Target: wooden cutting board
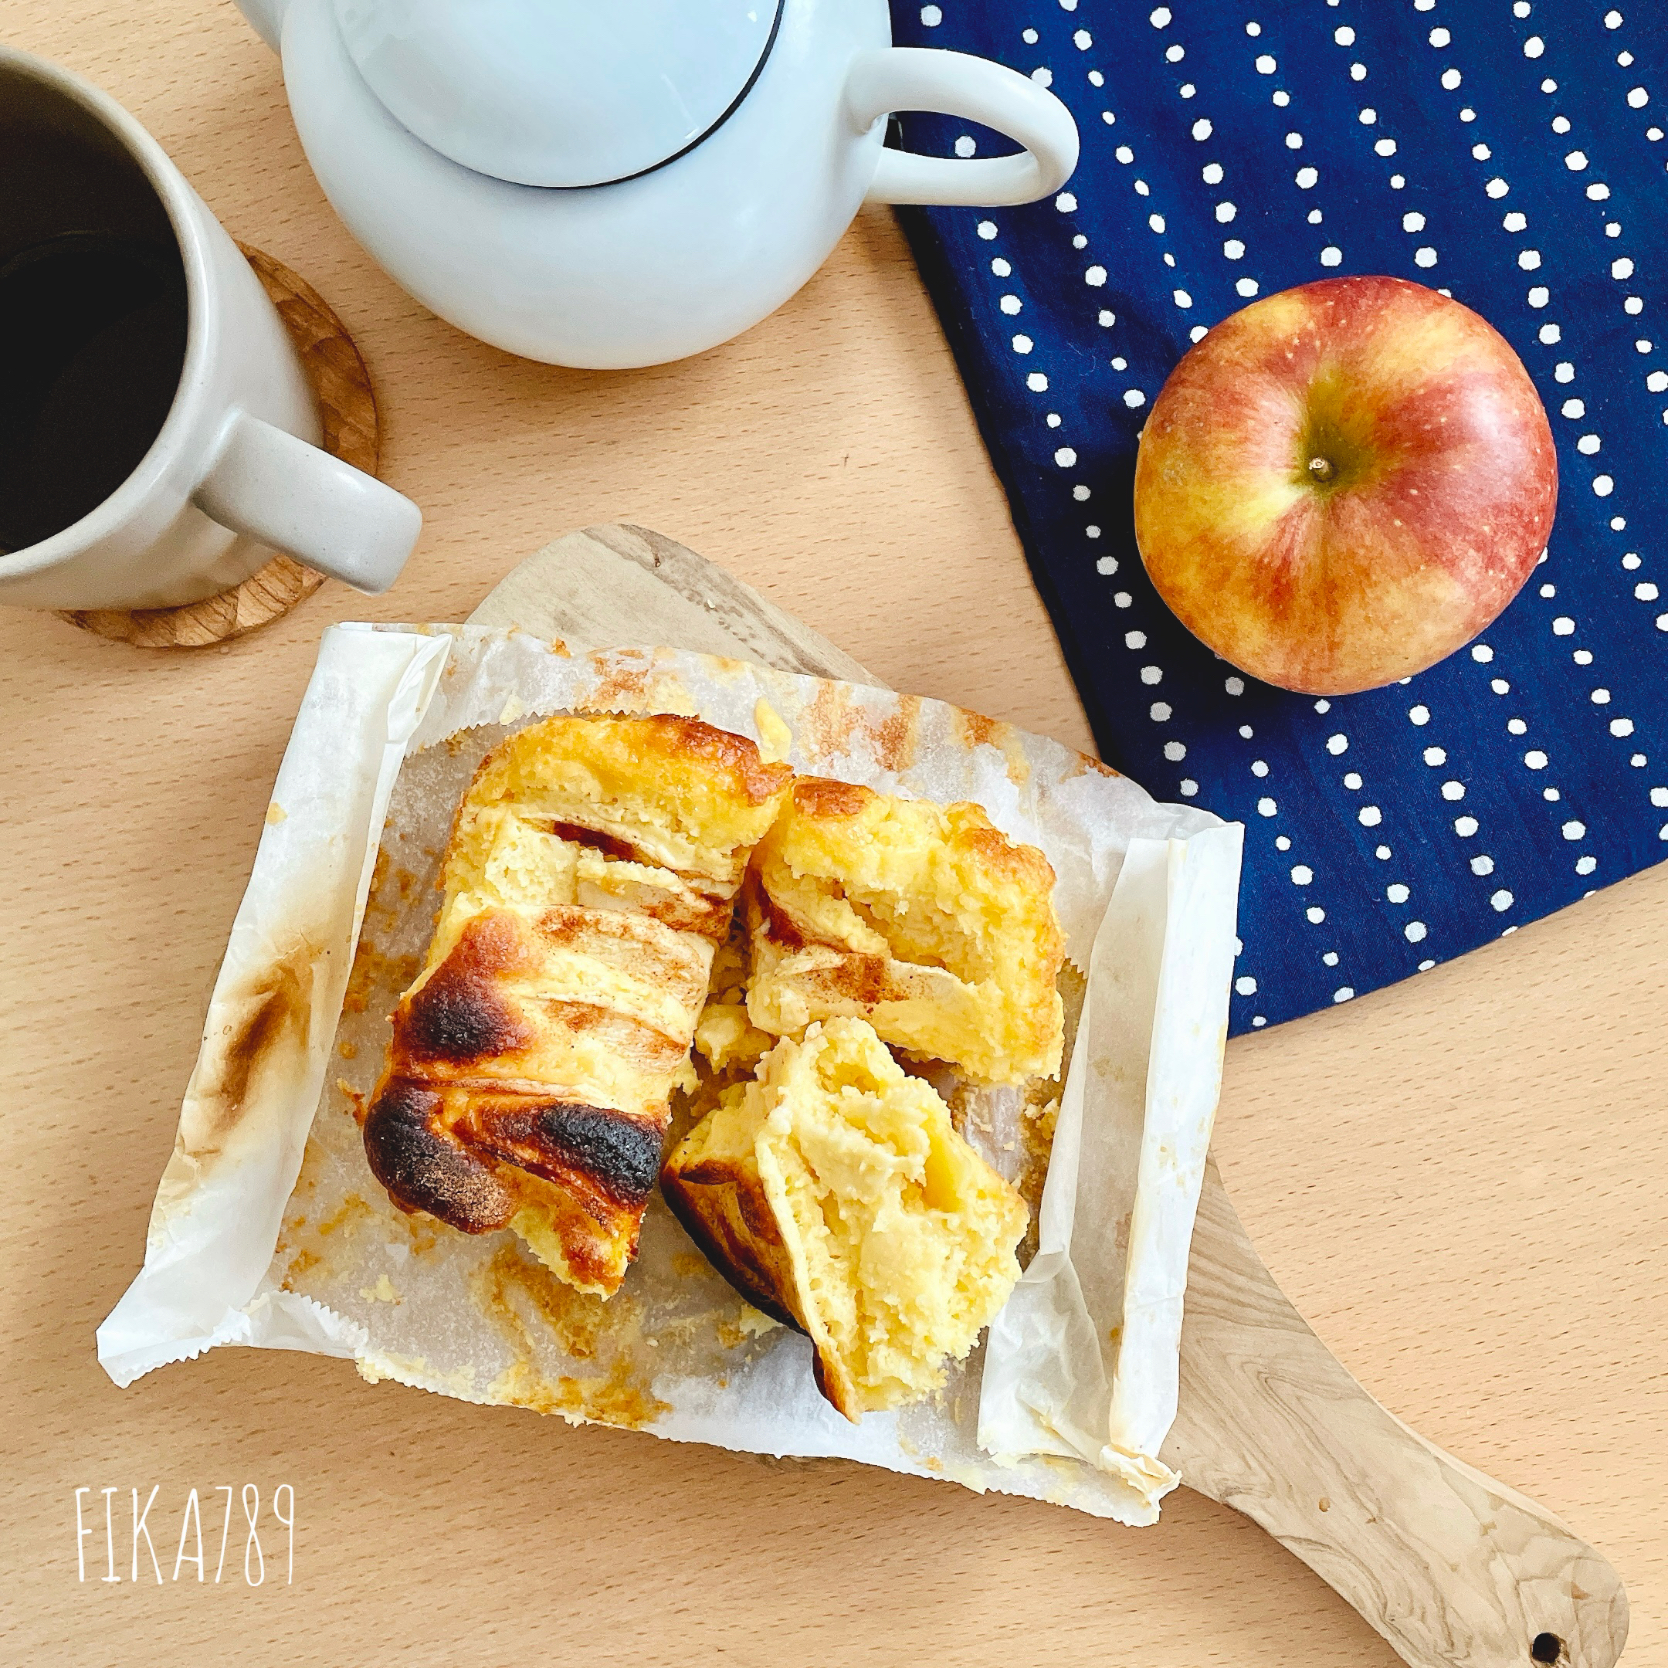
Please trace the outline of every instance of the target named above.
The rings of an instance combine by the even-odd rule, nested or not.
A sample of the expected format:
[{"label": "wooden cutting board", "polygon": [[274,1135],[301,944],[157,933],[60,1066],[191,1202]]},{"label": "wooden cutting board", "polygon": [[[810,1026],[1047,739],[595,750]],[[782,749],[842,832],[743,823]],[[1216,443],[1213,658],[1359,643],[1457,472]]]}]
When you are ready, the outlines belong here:
[{"label": "wooden cutting board", "polygon": [[[1193,1489],[1252,1518],[1326,1580],[1416,1668],[1519,1668],[1535,1663],[1611,1668],[1621,1653],[1629,1625],[1626,1592],[1610,1563],[1541,1507],[1427,1442],[1374,1400],[1320,1341],[1282,1293],[1245,1234],[1213,1163],[1208,1165],[1192,1247],[1181,1355],[1181,1407],[1162,1456]],[[611,524],[568,534],[521,563],[471,614],[472,623],[522,628],[576,648],[668,644],[871,685],[880,683],[832,643],[702,557],[647,529]]]}]

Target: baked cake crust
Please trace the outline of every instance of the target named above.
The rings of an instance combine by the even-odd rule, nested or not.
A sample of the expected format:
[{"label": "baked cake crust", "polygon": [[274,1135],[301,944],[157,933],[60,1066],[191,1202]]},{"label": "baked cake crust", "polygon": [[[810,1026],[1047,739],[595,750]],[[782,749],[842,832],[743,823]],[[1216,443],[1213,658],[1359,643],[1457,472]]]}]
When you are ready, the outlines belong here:
[{"label": "baked cake crust", "polygon": [[842,1017],[865,1018],[884,1041],[916,1057],[948,1061],[980,1081],[1010,1083],[1060,1072],[1064,1013],[1056,987],[1065,944],[1052,904],[1055,873],[1040,850],[1008,841],[977,805],[905,799],[846,783],[800,777],[779,817],[755,852],[745,896],[753,969],[746,1005],[753,1025],[775,1035],[798,1035],[813,1021]]}]

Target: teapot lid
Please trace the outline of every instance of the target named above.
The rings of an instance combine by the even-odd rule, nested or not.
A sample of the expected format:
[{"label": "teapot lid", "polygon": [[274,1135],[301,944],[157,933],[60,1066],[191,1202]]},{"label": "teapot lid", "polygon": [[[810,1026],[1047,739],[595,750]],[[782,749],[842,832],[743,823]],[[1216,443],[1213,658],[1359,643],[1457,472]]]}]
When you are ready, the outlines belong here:
[{"label": "teapot lid", "polygon": [[414,136],[469,169],[517,183],[549,187],[589,186],[629,178],[676,157],[720,124],[750,88],[771,47],[783,0],[383,0],[334,0],[335,14],[349,54],[377,98]]}]

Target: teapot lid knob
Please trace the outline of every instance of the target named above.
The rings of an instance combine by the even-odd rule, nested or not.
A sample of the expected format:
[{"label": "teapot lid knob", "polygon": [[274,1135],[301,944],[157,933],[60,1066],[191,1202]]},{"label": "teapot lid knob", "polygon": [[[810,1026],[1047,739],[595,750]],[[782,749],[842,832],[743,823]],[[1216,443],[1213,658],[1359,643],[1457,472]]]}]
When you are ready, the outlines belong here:
[{"label": "teapot lid knob", "polygon": [[626,179],[674,158],[719,125],[748,91],[770,51],[785,0],[474,0],[333,0],[335,16],[349,54],[375,96],[417,138],[468,169],[517,183],[548,187],[581,187]]}]

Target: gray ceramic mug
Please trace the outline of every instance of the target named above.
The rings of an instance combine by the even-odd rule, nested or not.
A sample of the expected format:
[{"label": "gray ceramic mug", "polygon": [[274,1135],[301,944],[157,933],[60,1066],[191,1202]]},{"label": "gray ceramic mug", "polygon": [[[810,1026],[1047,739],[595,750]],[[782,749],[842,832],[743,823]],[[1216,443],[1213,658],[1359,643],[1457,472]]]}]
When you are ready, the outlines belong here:
[{"label": "gray ceramic mug", "polygon": [[401,494],[319,449],[322,427],[313,392],[277,311],[233,242],[152,138],[100,90],[44,60],[0,46],[0,356],[12,371],[0,395],[0,602],[59,609],[152,608],[193,602],[237,585],[279,551],[363,591],[382,591],[395,581],[419,534],[421,512]]}]

